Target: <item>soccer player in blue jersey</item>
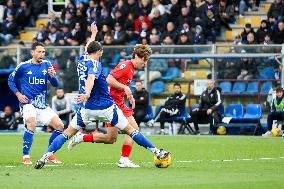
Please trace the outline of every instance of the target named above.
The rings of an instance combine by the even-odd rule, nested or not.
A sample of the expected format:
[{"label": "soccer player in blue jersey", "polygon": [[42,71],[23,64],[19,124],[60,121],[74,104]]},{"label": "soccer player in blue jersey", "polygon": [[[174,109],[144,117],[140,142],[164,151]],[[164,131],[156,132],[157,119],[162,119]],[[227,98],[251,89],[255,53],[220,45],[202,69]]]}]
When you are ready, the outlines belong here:
[{"label": "soccer player in blue jersey", "polygon": [[[82,105],[63,134],[59,135],[48,148],[46,153],[39,159],[35,165],[35,169],[41,169],[45,164],[50,156],[62,147],[62,146],[68,139],[74,135],[94,118],[102,121],[107,122],[121,130],[123,130],[128,135],[139,145],[149,150],[159,158],[164,158],[169,156],[169,152],[157,148],[141,133],[130,125],[120,109],[115,104],[109,93],[108,87],[105,76],[103,75],[101,62],[99,60],[103,53],[103,48],[95,39],[97,32],[97,28],[95,24],[91,24],[92,35],[85,47],[85,54],[79,58],[77,69],[79,78],[79,95],[77,101]],[[99,133],[93,135],[94,139],[93,141],[97,143],[101,142],[106,143],[112,143],[116,140],[109,141],[110,135]]]},{"label": "soccer player in blue jersey", "polygon": [[[43,44],[39,42],[32,43],[31,51],[32,59],[25,62],[20,63],[16,68],[10,75],[8,80],[8,84],[10,88],[18,98],[24,121],[26,127],[25,132],[23,138],[23,158],[22,163],[26,165],[32,164],[30,157],[30,151],[33,141],[34,132],[36,128],[37,122],[39,122],[44,125],[50,126],[54,129],[49,140],[49,145],[56,137],[62,133],[64,126],[62,122],[59,118],[57,114],[50,108],[46,101],[47,90],[48,84],[48,80],[54,87],[58,87],[58,83],[55,71],[52,66],[50,62],[44,59],[45,55],[45,49]],[[62,163],[57,160],[53,154],[49,158],[50,161],[54,163]]]}]

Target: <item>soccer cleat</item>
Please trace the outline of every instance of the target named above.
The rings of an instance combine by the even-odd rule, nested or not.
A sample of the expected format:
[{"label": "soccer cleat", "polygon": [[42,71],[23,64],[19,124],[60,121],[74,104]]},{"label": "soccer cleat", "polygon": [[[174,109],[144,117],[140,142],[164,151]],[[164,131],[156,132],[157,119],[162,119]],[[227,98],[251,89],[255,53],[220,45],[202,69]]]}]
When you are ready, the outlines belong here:
[{"label": "soccer cleat", "polygon": [[121,158],[118,163],[117,162],[118,167],[123,168],[139,168],[140,166],[136,164],[135,164],[130,160],[128,159],[130,158]]},{"label": "soccer cleat", "polygon": [[31,165],[32,163],[30,159],[30,157],[23,157],[22,163],[25,165]]},{"label": "soccer cleat", "polygon": [[47,160],[41,159],[37,161],[34,167],[36,169],[40,169],[45,165],[46,161]]},{"label": "soccer cleat", "polygon": [[264,134],[261,135],[264,137],[271,137],[272,135],[271,131],[268,131]]},{"label": "soccer cleat", "polygon": [[85,135],[80,132],[78,132],[72,139],[68,144],[68,148],[67,146],[68,150],[70,150],[71,151],[76,145],[82,142],[83,142],[83,135]]},{"label": "soccer cleat", "polygon": [[171,153],[162,149],[160,149],[160,152],[157,156],[158,159],[168,158],[170,154]]},{"label": "soccer cleat", "polygon": [[52,155],[48,158],[49,163],[50,162],[56,164],[61,164],[62,162],[57,159],[54,154]]},{"label": "soccer cleat", "polygon": [[154,126],[155,121],[152,119],[150,120],[145,124],[150,127]]}]

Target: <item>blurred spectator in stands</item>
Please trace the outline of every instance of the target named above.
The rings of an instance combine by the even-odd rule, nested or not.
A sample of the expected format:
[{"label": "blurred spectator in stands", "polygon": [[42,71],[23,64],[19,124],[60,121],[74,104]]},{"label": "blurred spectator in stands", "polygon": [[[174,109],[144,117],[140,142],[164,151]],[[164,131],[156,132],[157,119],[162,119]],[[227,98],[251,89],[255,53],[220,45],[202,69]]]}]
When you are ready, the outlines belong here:
[{"label": "blurred spectator in stands", "polygon": [[134,28],[130,27],[128,28],[126,28],[126,40],[128,45],[133,45],[137,44],[138,38],[139,36],[134,32]]},{"label": "blurred spectator in stands", "polygon": [[16,130],[18,126],[19,122],[19,118],[16,118],[14,114],[13,113],[12,107],[11,106],[7,106],[4,108],[4,112],[0,114],[0,130]]},{"label": "blurred spectator in stands", "polygon": [[15,16],[16,12],[16,7],[14,5],[12,0],[8,0],[6,4],[6,6],[4,10],[3,19],[4,22],[8,16],[9,15]]},{"label": "blurred spectator in stands", "polygon": [[204,24],[202,20],[202,18],[206,17],[206,14],[207,6],[204,0],[196,0],[195,3],[195,18],[194,16],[195,23],[196,25],[200,25],[203,26]]},{"label": "blurred spectator in stands", "polygon": [[113,18],[114,23],[119,23],[121,25],[122,29],[123,29],[125,22],[125,16],[124,18],[120,10],[116,10],[114,16],[114,20]]},{"label": "blurred spectator in stands", "polygon": [[46,32],[45,25],[41,23],[39,27],[38,32],[35,37],[36,40],[40,42],[44,42],[47,38],[48,37]]},{"label": "blurred spectator in stands", "polygon": [[[254,77],[255,71],[256,73],[257,67],[255,61],[253,58],[242,58],[241,61],[240,65],[241,71],[237,78],[239,80],[246,80],[253,79]],[[247,52],[244,50],[243,50],[240,52],[244,54]]]},{"label": "blurred spectator in stands", "polygon": [[151,4],[149,0],[141,0],[139,4],[140,13],[145,15],[149,15],[151,11],[152,7],[151,8]]},{"label": "blurred spectator in stands", "polygon": [[162,47],[161,49],[161,53],[164,54],[173,54],[174,52],[174,44],[175,45],[171,36],[172,35],[166,35],[164,39],[163,40],[162,46],[169,46],[167,45],[171,46],[172,45],[173,47],[172,48],[170,47]]},{"label": "blurred spectator in stands", "polygon": [[120,62],[125,61],[126,60],[126,56],[127,54],[126,49],[122,49],[119,53],[116,53],[113,59],[113,64],[116,65]]},{"label": "blurred spectator in stands", "polygon": [[142,22],[141,28],[139,33],[138,33],[140,36],[140,38],[146,38],[148,41],[149,33],[150,33],[149,28],[146,22]]},{"label": "blurred spectator in stands", "polygon": [[126,34],[122,29],[122,27],[119,22],[117,22],[114,27],[114,30],[112,34],[113,34],[114,44],[117,45],[125,45],[126,41]]},{"label": "blurred spectator in stands", "polygon": [[198,124],[201,123],[210,123],[210,129],[209,134],[213,134],[213,126],[220,122],[221,122],[221,108],[222,100],[221,93],[218,88],[217,89],[214,85],[214,81],[212,80],[208,80],[207,85],[207,87],[205,91],[203,91],[200,97],[200,103],[198,107],[191,112],[191,115],[193,122],[195,130],[195,133],[198,134],[200,133]]},{"label": "blurred spectator in stands", "polygon": [[157,9],[154,10],[154,15],[151,21],[151,25],[157,29],[161,32],[163,32],[165,29],[166,20],[161,16],[159,10]]},{"label": "blurred spectator in stands", "polygon": [[17,28],[17,26],[14,19],[12,15],[8,15],[6,19],[2,24],[2,30],[0,34],[0,44],[8,45],[12,40],[13,39],[15,39],[19,34]]},{"label": "blurred spectator in stands", "polygon": [[152,45],[160,45],[161,44],[159,39],[160,39],[159,35],[155,34],[151,34],[149,38],[150,38],[150,40],[149,44]]},{"label": "blurred spectator in stands", "polygon": [[154,13],[156,9],[158,9],[160,13],[161,17],[162,16],[164,15],[166,11],[164,6],[161,4],[160,0],[153,0],[152,4],[152,8],[150,14],[149,13],[149,17],[151,20],[154,16]]},{"label": "blurred spectator in stands", "polygon": [[133,31],[134,30],[135,20],[134,19],[134,15],[131,13],[130,12],[127,16],[124,26],[124,29],[129,30],[131,27]]},{"label": "blurred spectator in stands", "polygon": [[90,0],[89,3],[89,5],[86,11],[87,18],[88,17],[90,17],[92,12],[94,11],[95,12],[99,12],[100,10],[99,11],[99,6],[97,2],[98,1],[92,0]]},{"label": "blurred spectator in stands", "polygon": [[45,11],[47,8],[47,4],[46,0],[30,0],[31,4],[30,2],[31,8],[30,6],[31,10],[31,14],[33,15],[33,25],[35,25],[35,21],[38,19],[38,15],[43,14],[41,13],[45,13]]},{"label": "blurred spectator in stands", "polygon": [[239,34],[235,36],[235,40],[233,41],[233,45],[242,45],[242,39],[241,34],[240,36]]},{"label": "blurred spectator in stands", "polygon": [[268,113],[267,122],[267,126],[268,130],[265,134],[261,135],[267,137],[269,136],[272,136],[271,133],[273,122],[273,120],[279,120],[284,121],[284,104],[283,89],[282,87],[278,87],[276,90],[276,95],[275,99],[273,99],[272,103],[271,112]]},{"label": "blurred spectator in stands", "polygon": [[[246,42],[247,41],[245,44],[251,45],[252,44],[257,44],[257,43],[255,39],[255,33],[248,33],[247,38]],[[255,49],[251,49],[250,47],[250,51],[253,51]]]},{"label": "blurred spectator in stands", "polygon": [[23,28],[29,25],[31,12],[30,8],[27,6],[27,2],[24,0],[22,0],[20,4],[20,6],[17,10],[15,15],[15,19],[18,27],[19,27],[20,31],[21,30],[25,29]]},{"label": "blurred spectator in stands", "polygon": [[[239,73],[239,67],[238,60],[236,59],[216,59],[217,65],[218,71],[219,69],[218,75],[218,79],[236,79]],[[235,48],[232,47],[229,52],[231,54],[235,54],[236,52]]]},{"label": "blurred spectator in stands", "polygon": [[259,44],[262,44],[264,41],[265,36],[271,34],[271,30],[267,27],[267,22],[266,20],[262,20],[261,23],[260,27],[259,28],[256,33],[256,39]]},{"label": "blurred spectator in stands", "polygon": [[65,129],[69,123],[69,116],[72,111],[71,106],[71,100],[66,96],[64,91],[63,88],[57,88],[56,91],[56,95],[52,97],[52,109],[57,113],[59,117],[62,121],[64,124]]},{"label": "blurred spectator in stands", "polygon": [[195,28],[194,38],[193,41],[194,39],[194,44],[206,44],[206,41],[204,36],[202,27],[199,25],[198,24]]},{"label": "blurred spectator in stands", "polygon": [[186,23],[190,25],[191,26],[195,25],[194,24],[194,21],[192,15],[194,13],[189,13],[189,11],[187,7],[183,7],[181,10],[181,15],[179,16],[178,17],[176,21],[176,24],[177,28],[182,28],[183,24]]},{"label": "blurred spectator in stands", "polygon": [[107,25],[111,27],[109,28],[113,28],[114,23],[112,22],[114,22],[111,16],[110,15],[109,10],[105,8],[106,9],[101,9],[101,15],[100,20],[101,24]]},{"label": "blurred spectator in stands", "polygon": [[278,17],[283,16],[284,16],[284,3],[280,0],[275,0],[271,5],[267,14],[267,18],[268,17],[272,16],[278,20],[279,20]]},{"label": "blurred spectator in stands", "polygon": [[214,13],[212,14],[218,15],[219,13],[218,5],[219,3],[214,0],[206,0],[206,7],[207,7],[206,11],[208,11],[209,9]]},{"label": "blurred spectator in stands", "polygon": [[71,31],[71,43],[69,43],[73,46],[79,45],[83,44],[85,39],[84,35],[84,31],[81,28],[81,22],[77,22],[75,25],[75,26]]},{"label": "blurred spectator in stands", "polygon": [[65,18],[66,12],[70,12],[73,16],[74,14],[75,16],[76,8],[73,3],[70,2],[66,5],[68,6],[64,8],[61,15],[61,20],[64,20]]},{"label": "blurred spectator in stands", "polygon": [[133,96],[135,100],[134,117],[139,127],[140,125],[140,124],[143,120],[147,114],[147,111],[149,103],[149,95],[146,89],[142,87],[144,86],[143,85],[141,81],[136,81],[135,84],[135,91],[133,92]]},{"label": "blurred spectator in stands", "polygon": [[49,20],[47,24],[47,28],[48,28],[52,25],[56,27],[58,30],[60,28],[61,24],[60,20],[59,19],[55,14],[56,13],[51,13],[48,15],[50,20]]},{"label": "blurred spectator in stands", "polygon": [[147,15],[142,15],[142,14],[135,20],[134,27],[134,31],[138,34],[141,32],[142,28],[142,24],[145,23],[149,29],[151,27],[151,23]]},{"label": "blurred spectator in stands", "polygon": [[248,1],[249,0],[240,0],[239,5],[239,17],[242,18],[245,12],[248,11],[248,7],[251,6]]},{"label": "blurred spectator in stands", "polygon": [[74,25],[74,17],[68,10],[65,15],[65,19],[63,21],[62,19],[62,24],[69,25],[71,26]]},{"label": "blurred spectator in stands", "polygon": [[[148,68],[149,72],[149,82],[151,82],[160,78],[167,71],[168,67],[168,63],[166,59],[162,59],[162,58],[160,59],[150,59],[150,63]],[[140,77],[140,81],[141,80],[145,81],[146,79],[146,74],[143,72]],[[153,54],[160,54],[160,52],[155,50]]]},{"label": "blurred spectator in stands", "polygon": [[55,25],[50,25],[49,28],[48,32],[47,30],[48,37],[45,42],[46,43],[48,43],[48,39],[49,40],[51,45],[53,45],[57,44],[60,38],[60,33],[57,29]]},{"label": "blurred spectator in stands", "polygon": [[0,60],[0,69],[4,69],[15,68],[16,66],[16,61],[9,55],[9,51],[7,50],[3,50],[5,51],[1,52],[2,57],[1,55]]},{"label": "blurred spectator in stands", "polygon": [[270,16],[270,18],[269,16],[267,22],[267,26],[272,32],[272,33],[276,30],[278,26],[277,25],[277,21],[274,16]]},{"label": "blurred spectator in stands", "polygon": [[171,4],[170,13],[168,17],[169,19],[169,21],[174,22],[176,21],[180,14],[181,7],[180,6],[178,2],[178,0],[171,0]]},{"label": "blurred spectator in stands", "polygon": [[219,12],[220,16],[221,24],[227,28],[225,29],[231,30],[232,30],[232,29],[229,24],[233,23],[235,22],[234,13],[234,8],[232,4],[228,4],[227,0],[221,0],[219,4]]},{"label": "blurred spectator in stands", "polygon": [[275,66],[274,70],[275,74],[274,75],[274,79],[277,80],[277,84],[279,84],[280,86],[281,82],[281,74],[282,72],[281,67],[282,66],[278,65],[276,66]]},{"label": "blurred spectator in stands", "polygon": [[242,39],[242,43],[247,43],[247,35],[250,33],[255,33],[253,28],[252,28],[250,23],[246,23],[245,26],[245,27],[242,33],[241,34]]},{"label": "blurred spectator in stands", "polygon": [[164,40],[166,36],[171,36],[171,40],[172,38],[175,44],[176,43],[178,39],[178,34],[175,28],[175,26],[173,22],[168,22],[167,24],[166,31],[163,32],[161,38],[162,42]]},{"label": "blurred spectator in stands", "polygon": [[166,134],[165,130],[164,129],[165,119],[168,117],[176,116],[180,114],[180,113],[184,111],[186,99],[186,95],[181,92],[181,86],[179,83],[175,83],[173,87],[174,89],[174,94],[171,94],[167,99],[164,105],[160,107],[160,108],[155,115],[153,120],[151,120],[146,124],[151,125],[153,125],[159,118],[160,120],[160,127],[161,129],[158,134]]},{"label": "blurred spectator in stands", "polygon": [[71,29],[75,27],[76,23],[80,23],[80,27],[84,32],[87,28],[88,23],[87,21],[85,13],[83,13],[79,8],[76,12],[76,16],[74,18],[72,22],[72,25],[69,25],[70,30]]},{"label": "blurred spectator in stands", "polygon": [[87,22],[90,26],[92,23],[96,23],[97,27],[100,28],[102,27],[100,20],[96,11],[91,11],[91,13],[89,17],[87,18]]},{"label": "blurred spectator in stands", "polygon": [[108,25],[104,24],[102,27],[102,28],[98,33],[96,37],[97,41],[101,42],[101,44],[104,40],[106,34],[111,35],[111,29]]},{"label": "blurred spectator in stands", "polygon": [[[123,0],[118,0],[116,4],[112,9],[112,13],[111,11],[112,17],[117,17],[114,15],[118,14],[121,14],[121,18],[124,19],[127,17],[128,9],[127,11],[127,6]],[[119,23],[122,24],[124,23]]]},{"label": "blurred spectator in stands", "polygon": [[280,21],[278,22],[278,26],[277,30],[273,33],[273,42],[276,44],[283,44],[284,42],[284,21]]},{"label": "blurred spectator in stands", "polygon": [[133,14],[134,18],[134,19],[138,18],[139,14],[140,14],[138,1],[134,0],[127,0],[127,7],[128,13],[129,13]]},{"label": "blurred spectator in stands", "polygon": [[266,34],[263,42],[264,45],[269,45],[273,44],[273,40],[272,42],[271,37],[269,34]]},{"label": "blurred spectator in stands", "polygon": [[[113,59],[115,54],[114,50],[109,48],[105,48],[104,51],[104,53],[101,60],[102,60],[103,67],[108,67],[109,65],[107,64],[111,63]],[[111,33],[107,33],[104,37],[104,41],[101,43],[105,46],[112,46],[114,45],[114,41],[113,37]]]},{"label": "blurred spectator in stands", "polygon": [[71,44],[71,31],[70,33],[69,28],[67,24],[63,24],[61,28],[61,33],[60,31],[58,45],[65,46],[70,46]]},{"label": "blurred spectator in stands", "polygon": [[[71,54],[66,57],[67,56],[62,56],[66,58],[64,58],[64,62],[63,62],[65,67],[64,68],[64,73],[62,79],[63,77],[63,83],[65,91],[68,92],[76,91],[78,90],[77,73],[77,58],[79,54],[75,49],[72,49]],[[66,61],[67,58],[67,63]]]},{"label": "blurred spectator in stands", "polygon": [[177,41],[177,45],[191,45],[195,42],[192,40],[195,40],[191,37],[193,37],[193,33],[191,31],[187,32],[184,30],[183,29],[180,33],[178,43]]},{"label": "blurred spectator in stands", "polygon": [[148,43],[148,38],[143,34],[142,34],[139,39],[139,43],[144,45],[148,45],[149,41]]},{"label": "blurred spectator in stands", "polygon": [[205,32],[206,38],[210,37],[212,41],[212,43],[215,43],[216,41],[216,37],[220,32],[220,20],[219,15],[214,13],[213,10],[214,9],[208,9],[207,12],[207,16],[204,20],[205,24]]}]

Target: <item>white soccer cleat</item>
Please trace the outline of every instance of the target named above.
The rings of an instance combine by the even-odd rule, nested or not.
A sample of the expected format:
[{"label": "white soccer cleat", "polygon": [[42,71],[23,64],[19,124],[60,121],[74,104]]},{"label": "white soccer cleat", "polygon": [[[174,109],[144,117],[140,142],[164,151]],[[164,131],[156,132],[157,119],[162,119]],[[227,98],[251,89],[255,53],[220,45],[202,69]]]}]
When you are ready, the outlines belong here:
[{"label": "white soccer cleat", "polygon": [[150,120],[145,124],[150,127],[154,126],[155,121],[152,119]]},{"label": "white soccer cleat", "polygon": [[157,156],[158,159],[168,158],[170,154],[171,153],[165,150],[161,149],[160,150],[160,151],[158,155]]},{"label": "white soccer cleat", "polygon": [[272,135],[271,131],[268,131],[264,134],[261,135],[264,137],[271,137]]},{"label": "white soccer cleat", "polygon": [[130,160],[128,159],[130,158],[121,158],[118,163],[117,162],[118,167],[123,168],[139,168],[140,166],[136,164],[135,164]]},{"label": "white soccer cleat", "polygon": [[84,134],[80,132],[78,132],[72,139],[68,144],[68,150],[70,150],[70,151],[77,145],[82,142],[83,142],[83,138]]}]

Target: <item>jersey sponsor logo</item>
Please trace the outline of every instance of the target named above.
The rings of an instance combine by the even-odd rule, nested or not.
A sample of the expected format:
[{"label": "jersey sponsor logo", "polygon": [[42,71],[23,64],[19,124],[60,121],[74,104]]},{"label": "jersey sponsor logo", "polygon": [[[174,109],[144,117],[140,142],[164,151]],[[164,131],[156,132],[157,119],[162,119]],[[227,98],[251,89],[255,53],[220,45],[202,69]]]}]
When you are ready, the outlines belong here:
[{"label": "jersey sponsor logo", "polygon": [[121,64],[119,68],[121,70],[125,68],[126,66],[126,64]]},{"label": "jersey sponsor logo", "polygon": [[37,84],[45,84],[45,79],[39,79],[35,77],[29,77],[29,83],[32,84],[36,85]]},{"label": "jersey sponsor logo", "polygon": [[32,71],[31,70],[26,74],[31,75],[32,73]]},{"label": "jersey sponsor logo", "polygon": [[45,75],[46,75],[47,71],[45,69],[41,72]]}]

